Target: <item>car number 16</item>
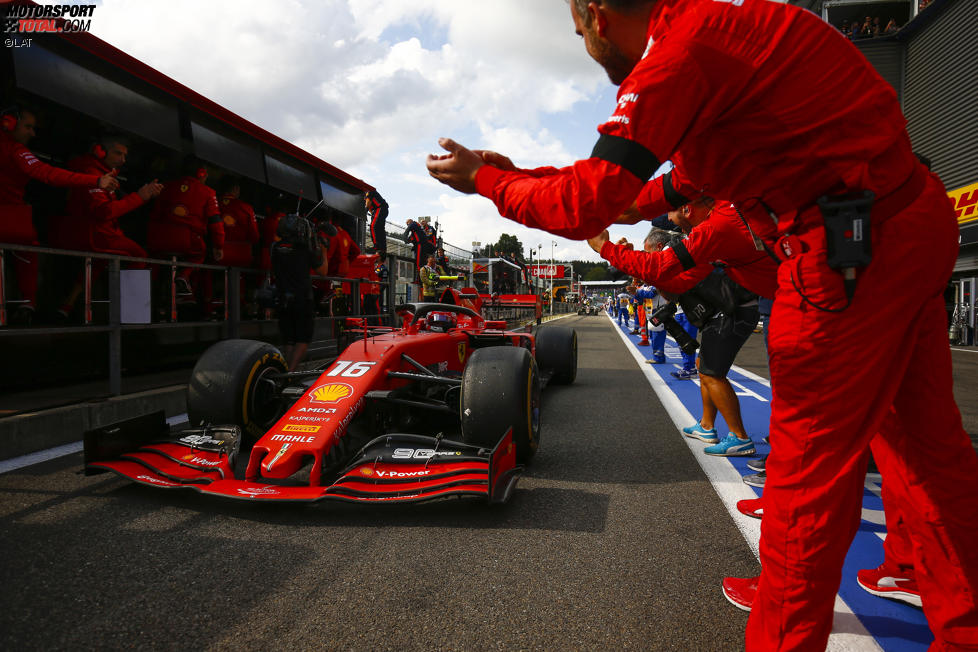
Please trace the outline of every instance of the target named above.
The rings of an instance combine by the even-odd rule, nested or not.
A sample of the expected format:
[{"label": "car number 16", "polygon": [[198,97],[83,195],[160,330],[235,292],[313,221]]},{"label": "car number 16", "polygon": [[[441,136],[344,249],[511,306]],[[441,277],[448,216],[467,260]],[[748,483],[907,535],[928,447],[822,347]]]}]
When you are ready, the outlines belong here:
[{"label": "car number 16", "polygon": [[377,362],[355,361],[337,361],[334,367],[326,376],[333,377],[339,376],[342,377],[359,377],[365,375]]}]

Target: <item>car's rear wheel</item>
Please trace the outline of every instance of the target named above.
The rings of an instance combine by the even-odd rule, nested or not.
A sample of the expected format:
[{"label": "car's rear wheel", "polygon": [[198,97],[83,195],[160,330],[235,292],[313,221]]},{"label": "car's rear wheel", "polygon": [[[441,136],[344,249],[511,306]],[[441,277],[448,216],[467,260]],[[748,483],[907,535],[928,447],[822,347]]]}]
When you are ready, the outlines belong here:
[{"label": "car's rear wheel", "polygon": [[528,349],[502,346],[477,349],[471,356],[463,374],[460,401],[462,440],[472,444],[487,447],[495,446],[511,426],[518,464],[528,463],[538,448],[540,437],[540,386],[536,363]]},{"label": "car's rear wheel", "polygon": [[577,366],[577,334],[573,329],[560,327],[549,327],[540,329],[537,333],[535,349],[537,362],[541,369],[552,370],[552,382],[559,384],[572,384],[576,378]]},{"label": "car's rear wheel", "polygon": [[286,361],[277,348],[267,343],[241,339],[232,339],[218,342],[206,350],[194,367],[187,392],[188,421],[195,426],[210,424],[232,424],[240,426],[245,440],[254,441],[261,437],[279,418],[282,406],[277,387],[271,376],[287,371]]}]

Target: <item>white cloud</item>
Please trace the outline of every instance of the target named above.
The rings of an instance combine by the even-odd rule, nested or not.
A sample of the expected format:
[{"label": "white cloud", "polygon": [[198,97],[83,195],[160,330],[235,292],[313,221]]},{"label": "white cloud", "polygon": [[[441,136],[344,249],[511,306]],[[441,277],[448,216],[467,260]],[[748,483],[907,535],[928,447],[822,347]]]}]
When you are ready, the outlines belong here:
[{"label": "white cloud", "polygon": [[[516,233],[524,243],[552,241],[550,234],[528,230],[498,216],[489,200],[452,194],[426,175],[424,155],[437,149],[437,137],[448,135],[469,146],[494,149],[508,155],[520,166],[564,165],[587,153],[595,138],[594,127],[610,110],[612,93],[602,70],[590,60],[574,31],[567,3],[561,0],[493,0],[489,2],[462,2],[447,0],[279,0],[273,4],[251,0],[159,0],[153,1],[103,0],[91,22],[96,35],[222,105],[338,167],[376,186],[391,204],[392,218],[442,212],[445,240],[467,248],[472,240],[495,241],[501,232]],[[596,257],[585,244],[558,239],[558,256]]]}]

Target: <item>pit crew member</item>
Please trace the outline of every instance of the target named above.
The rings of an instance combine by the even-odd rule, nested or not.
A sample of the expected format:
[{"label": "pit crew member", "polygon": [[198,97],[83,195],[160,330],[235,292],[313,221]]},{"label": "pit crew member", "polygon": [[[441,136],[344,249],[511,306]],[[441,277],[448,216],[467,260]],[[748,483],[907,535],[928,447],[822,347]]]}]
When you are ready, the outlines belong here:
[{"label": "pit crew member", "polygon": [[[72,172],[43,163],[26,147],[36,134],[36,115],[31,109],[12,104],[0,112],[0,242],[35,246],[39,243],[33,223],[31,206],[24,201],[25,186],[32,179],[54,186],[114,190],[118,188],[118,181],[113,174],[85,174]],[[32,322],[36,307],[38,280],[38,255],[34,252],[16,252],[12,257],[22,301],[16,312],[12,322],[28,325]]]},{"label": "pit crew member", "polygon": [[[759,580],[725,580],[725,596],[752,610],[746,637],[747,650],[820,649],[826,645],[845,554],[859,524],[866,454],[892,405],[896,415],[880,438],[893,453],[880,472],[903,479],[895,493],[915,544],[915,567],[936,649],[978,643],[978,550],[972,545],[978,514],[978,461],[954,403],[942,294],[957,256],[957,224],[942,183],[914,158],[897,95],[850,42],[815,15],[795,6],[758,0],[572,0],[571,15],[588,51],[620,86],[615,114],[603,125],[592,157],[564,169],[517,170],[504,156],[483,156],[445,138],[439,143],[449,153],[428,158],[431,175],[461,192],[478,192],[494,200],[501,213],[523,224],[568,237],[594,237],[630,205],[660,163],[679,152],[690,180],[744,209],[752,228],[776,221],[778,239],[765,242],[781,260],[770,335],[773,400],[760,554],[763,569]],[[825,349],[859,364],[832,367]],[[840,225],[831,205],[846,205]]]}]

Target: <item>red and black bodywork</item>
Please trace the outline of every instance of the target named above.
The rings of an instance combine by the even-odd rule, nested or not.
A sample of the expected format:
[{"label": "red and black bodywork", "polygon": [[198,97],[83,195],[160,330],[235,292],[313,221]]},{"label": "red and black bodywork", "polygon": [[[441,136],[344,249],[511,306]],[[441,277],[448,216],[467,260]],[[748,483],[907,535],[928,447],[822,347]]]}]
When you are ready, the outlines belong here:
[{"label": "red and black bodywork", "polygon": [[337,357],[308,372],[288,373],[280,352],[268,343],[228,339],[209,348],[197,363],[188,388],[188,415],[193,429],[170,435],[161,415],[136,419],[85,433],[85,472],[111,471],[137,482],[167,489],[184,488],[225,497],[252,500],[314,501],[328,499],[358,502],[418,501],[452,495],[472,495],[503,503],[510,495],[522,469],[537,450],[540,434],[540,391],[549,381],[571,383],[576,375],[576,334],[570,329],[545,327],[535,332],[505,330],[505,323],[489,321],[465,305],[425,303],[398,306],[402,327],[371,327],[350,319],[363,330]]}]

